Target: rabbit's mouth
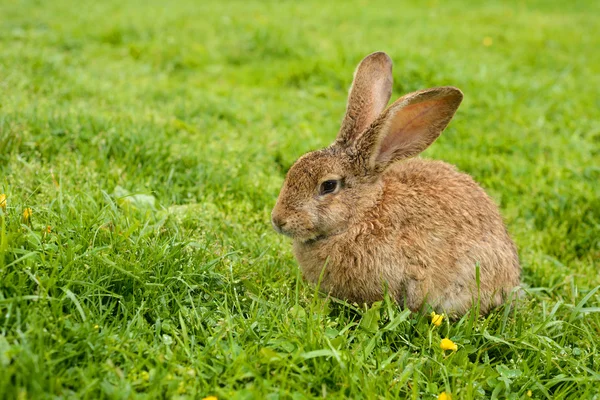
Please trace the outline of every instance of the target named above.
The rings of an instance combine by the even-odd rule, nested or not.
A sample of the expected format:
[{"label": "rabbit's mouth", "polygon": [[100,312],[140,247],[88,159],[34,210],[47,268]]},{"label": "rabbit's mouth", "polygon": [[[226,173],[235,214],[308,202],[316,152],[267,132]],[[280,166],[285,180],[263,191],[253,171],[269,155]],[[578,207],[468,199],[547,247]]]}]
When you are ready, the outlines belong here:
[{"label": "rabbit's mouth", "polygon": [[321,241],[329,237],[329,235],[322,234],[312,238],[308,239],[304,241],[302,242],[307,245],[311,245]]},{"label": "rabbit's mouth", "polygon": [[308,239],[304,240],[302,240],[303,243],[307,245],[311,245],[322,241],[326,239],[341,235],[341,234],[345,233],[348,229],[344,229],[342,230],[341,230],[326,234],[318,234],[318,235]]},{"label": "rabbit's mouth", "polygon": [[293,232],[284,228],[280,227],[274,229],[278,232],[278,233],[288,237],[296,241],[303,242],[301,243],[315,242],[322,239],[326,237],[326,235],[312,234],[308,232],[304,233],[299,232],[295,231]]},{"label": "rabbit's mouth", "polygon": [[279,227],[279,229],[274,229],[279,233],[303,244],[308,245],[314,244],[320,242],[334,236],[341,235],[344,231],[337,232],[333,233],[314,233],[312,234],[308,233],[302,234],[298,232],[291,232],[286,230]]}]

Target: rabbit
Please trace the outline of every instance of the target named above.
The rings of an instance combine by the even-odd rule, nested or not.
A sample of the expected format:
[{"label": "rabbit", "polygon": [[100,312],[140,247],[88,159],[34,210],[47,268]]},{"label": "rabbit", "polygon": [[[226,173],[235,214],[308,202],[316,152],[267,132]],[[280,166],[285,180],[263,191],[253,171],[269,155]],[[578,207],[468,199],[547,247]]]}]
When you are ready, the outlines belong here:
[{"label": "rabbit", "polygon": [[336,139],[329,147],[302,155],[290,168],[271,215],[272,225],[277,232],[292,237],[294,253],[305,279],[331,295],[351,303],[370,304],[383,299],[386,292],[397,302],[413,311],[423,310],[426,305],[437,311],[460,318],[478,303],[480,314],[485,314],[508,299],[520,282],[521,269],[516,248],[493,201],[471,177],[446,162],[413,158],[433,143],[447,126],[462,101],[463,92],[451,86],[426,89],[405,95],[386,108],[392,92],[392,60],[383,51],[367,55],[358,65],[349,93],[346,113]]}]

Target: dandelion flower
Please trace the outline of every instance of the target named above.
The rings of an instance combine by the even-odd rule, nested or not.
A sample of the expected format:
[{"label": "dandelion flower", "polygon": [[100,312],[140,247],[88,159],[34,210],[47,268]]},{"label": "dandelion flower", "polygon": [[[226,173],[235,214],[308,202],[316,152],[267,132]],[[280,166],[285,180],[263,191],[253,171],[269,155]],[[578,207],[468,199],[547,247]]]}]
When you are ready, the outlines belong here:
[{"label": "dandelion flower", "polygon": [[447,392],[443,392],[438,395],[438,400],[451,400],[451,395],[446,393]]},{"label": "dandelion flower", "polygon": [[219,399],[215,396],[208,396],[202,399],[203,400],[217,400]]},{"label": "dandelion flower", "polygon": [[30,208],[25,208],[23,211],[23,220],[26,224],[27,223],[29,222],[32,215],[32,209]]},{"label": "dandelion flower", "polygon": [[441,326],[443,319],[443,315],[437,314],[434,312],[432,312],[431,315],[431,319],[432,324],[438,327]]},{"label": "dandelion flower", "polygon": [[0,194],[0,208],[4,211],[6,211],[6,203],[7,196],[4,194]]},{"label": "dandelion flower", "polygon": [[457,346],[454,342],[447,338],[445,338],[441,340],[440,344],[440,348],[443,350],[448,350],[457,351],[458,347]]},{"label": "dandelion flower", "polygon": [[527,394],[528,397],[532,397],[532,390],[528,390],[526,394]]}]

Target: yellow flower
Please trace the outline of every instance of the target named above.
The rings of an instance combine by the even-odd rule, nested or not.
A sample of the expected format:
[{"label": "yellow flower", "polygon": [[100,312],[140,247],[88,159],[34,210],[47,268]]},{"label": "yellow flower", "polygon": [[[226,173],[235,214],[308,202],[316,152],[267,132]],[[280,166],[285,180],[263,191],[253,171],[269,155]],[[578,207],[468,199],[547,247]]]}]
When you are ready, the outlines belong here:
[{"label": "yellow flower", "polygon": [[437,313],[433,312],[431,314],[432,324],[438,327],[442,324],[443,319],[443,315],[435,314]]},{"label": "yellow flower", "polygon": [[215,396],[208,396],[202,399],[203,400],[217,400],[219,399]]},{"label": "yellow flower", "polygon": [[527,394],[528,397],[532,397],[532,391],[530,390],[528,390],[526,394]]},{"label": "yellow flower", "polygon": [[25,208],[23,211],[23,221],[26,223],[28,223],[30,220],[32,213],[32,209],[30,208]]},{"label": "yellow flower", "polygon": [[446,393],[447,392],[443,392],[439,394],[438,399],[439,400],[451,400],[451,395]]},{"label": "yellow flower", "polygon": [[448,350],[457,351],[458,347],[457,346],[454,342],[447,338],[445,338],[441,340],[440,347],[443,350]]},{"label": "yellow flower", "polygon": [[0,194],[0,208],[4,211],[6,211],[6,207],[7,201],[6,203],[7,196],[4,194]]}]

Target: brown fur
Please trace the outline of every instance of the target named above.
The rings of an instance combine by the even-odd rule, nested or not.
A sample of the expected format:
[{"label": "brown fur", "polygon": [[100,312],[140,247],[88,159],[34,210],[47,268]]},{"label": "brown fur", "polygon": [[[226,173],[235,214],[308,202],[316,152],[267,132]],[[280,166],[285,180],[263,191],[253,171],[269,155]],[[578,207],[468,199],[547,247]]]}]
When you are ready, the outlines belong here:
[{"label": "brown fur", "polygon": [[[472,178],[444,162],[407,159],[426,149],[443,131],[461,102],[462,94],[458,89],[449,87],[429,89],[404,96],[381,113],[381,99],[389,100],[388,90],[391,86],[391,61],[380,52],[363,59],[357,70],[349,97],[348,110],[336,142],[328,148],[303,155],[290,169],[272,214],[274,228],[293,238],[294,252],[306,279],[316,284],[322,275],[321,288],[335,296],[352,302],[369,303],[382,299],[385,286],[396,300],[414,310],[420,309],[424,303],[455,316],[466,313],[475,300],[479,298],[482,314],[502,303],[511,290],[519,284],[520,268],[515,246],[508,235],[496,206]],[[341,187],[332,194],[319,194],[321,182],[339,178]],[[476,282],[476,267],[480,269],[480,286]],[[350,114],[352,121],[364,121],[358,124],[347,122]],[[360,125],[362,132],[353,131]]]}]

